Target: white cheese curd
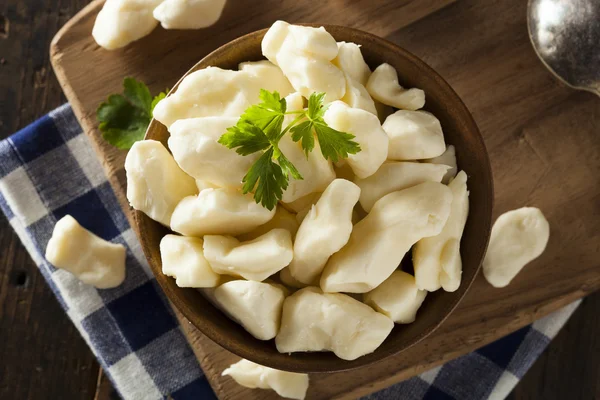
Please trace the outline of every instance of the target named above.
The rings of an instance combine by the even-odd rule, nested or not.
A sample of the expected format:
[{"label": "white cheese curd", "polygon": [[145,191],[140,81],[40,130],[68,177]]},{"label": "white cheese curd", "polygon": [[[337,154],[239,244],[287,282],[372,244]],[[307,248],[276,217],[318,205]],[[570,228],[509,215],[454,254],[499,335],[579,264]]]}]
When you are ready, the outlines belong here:
[{"label": "white cheese curd", "polygon": [[367,84],[368,79],[371,74],[371,71],[364,59],[359,45],[351,42],[337,42],[338,52],[337,56],[333,61],[334,65],[341,69],[348,77],[364,86]]},{"label": "white cheese curd", "polygon": [[92,285],[100,289],[107,289],[119,286],[125,280],[125,271],[126,249],[123,245],[109,242],[95,235],[83,227],[70,215],[66,215],[57,222],[47,246],[45,256],[47,260],[57,268],[64,269],[72,274],[83,283]]},{"label": "white cheese curd", "polygon": [[183,172],[168,151],[160,142],[151,140],[144,140],[134,143],[127,155],[125,162],[125,167],[127,179],[127,198],[131,206],[135,209],[143,212],[151,218],[166,226],[169,226],[174,209],[183,198],[194,194],[198,192],[194,179]]},{"label": "white cheese curd", "polygon": [[424,237],[434,236],[440,233],[448,218],[452,201],[452,191],[440,183],[426,182],[416,186],[389,194],[380,199],[365,218],[355,225],[348,243],[330,258],[323,272],[320,282],[321,288],[327,292],[365,293],[375,288],[388,278],[397,267],[404,256],[414,244]]},{"label": "white cheese curd", "polygon": [[498,217],[492,228],[490,240],[486,255],[483,264],[483,273],[486,279],[492,286],[500,288],[508,285],[524,266],[541,255],[545,249],[549,239],[550,233],[549,223],[539,209],[534,207],[525,207],[507,212]]},{"label": "white cheese curd", "polygon": [[111,50],[123,47],[149,34],[158,24],[153,15],[153,10],[164,0],[107,0],[102,9],[97,16],[92,31],[92,35],[98,45],[106,49]]},{"label": "white cheese curd", "polygon": [[337,44],[331,35],[322,28],[314,28],[290,25],[282,21],[276,21],[267,32],[261,44],[263,55],[273,63],[279,66],[294,88],[308,99],[313,92],[326,92],[326,102],[333,101],[342,98],[345,93],[346,84],[343,72],[330,61],[337,56],[338,51]]},{"label": "white cheese curd", "polygon": [[389,147],[388,158],[394,160],[414,160],[430,158],[439,156],[445,152],[446,148],[444,137],[440,122],[436,117],[429,113],[424,111],[410,111],[400,110],[387,117],[382,126],[389,137]]},{"label": "white cheese curd", "polygon": [[211,234],[220,235],[237,235],[249,232],[266,223],[275,215],[275,209],[269,210],[256,203],[252,194],[243,194],[238,191],[223,188],[215,189],[207,188],[195,196],[189,196],[180,201],[173,213],[171,220],[171,230],[187,236],[194,236],[198,237]]},{"label": "white cheese curd", "polygon": [[453,197],[450,215],[442,231],[439,235],[422,239],[413,247],[413,262],[417,287],[422,290],[435,291],[442,287],[445,291],[452,292],[457,290],[461,282],[462,264],[460,253],[460,242],[469,211],[469,193],[467,187],[467,174],[462,170],[448,186],[452,190]]},{"label": "white cheese curd", "polygon": [[304,52],[316,58],[331,61],[338,55],[338,46],[334,38],[322,27],[317,28],[305,26],[290,25],[288,28],[290,34],[294,41],[295,47],[299,50]]},{"label": "white cheese curd", "polygon": [[372,114],[377,115],[377,110],[374,102],[366,89],[363,85],[356,81],[350,78],[346,74],[346,91],[344,97],[341,98],[341,102],[342,101],[351,107],[361,109],[369,112]]},{"label": "white cheese curd", "polygon": [[248,73],[253,77],[261,88],[270,88],[280,93],[280,95],[285,96],[288,94],[293,95],[294,90],[289,81],[285,76],[279,67],[269,61],[263,60],[264,61],[250,62],[244,62],[239,64],[238,69]]},{"label": "white cheese curd", "polygon": [[274,229],[251,241],[241,242],[232,236],[210,235],[204,236],[204,255],[215,273],[242,277],[249,280],[261,281],[278,272],[289,264],[293,257],[293,245],[290,231],[284,229]]},{"label": "white cheese curd", "polygon": [[373,290],[364,294],[364,300],[366,304],[372,307],[377,311],[391,318],[395,323],[402,324],[408,324],[415,321],[417,312],[427,295],[427,291],[417,288],[414,276],[400,270],[396,270],[383,283]]},{"label": "white cheese curd", "polygon": [[219,284],[220,276],[213,271],[204,256],[203,251],[203,243],[202,239],[168,234],[161,239],[160,246],[160,250],[163,274],[175,278],[177,286],[182,287],[202,288],[205,287],[214,287]]},{"label": "white cheese curd", "polygon": [[182,80],[175,92],[159,102],[153,110],[153,117],[169,128],[176,121],[181,119],[216,116],[231,117],[237,118],[251,105],[259,102],[260,89],[271,91],[278,90],[282,96],[287,96],[286,87],[279,87],[280,79],[265,80],[261,76],[245,71],[224,70],[217,67],[209,67],[192,73]]},{"label": "white cheese curd", "polygon": [[234,149],[230,149],[218,142],[219,138],[225,133],[228,128],[236,125],[238,119],[229,117],[204,117],[179,120],[172,124],[169,130],[171,135],[168,140],[168,145],[175,160],[184,172],[193,177],[207,181],[219,187],[241,188],[243,178],[252,165],[260,156],[259,152],[246,156],[238,155]]},{"label": "white cheese curd", "polygon": [[[299,198],[289,203],[280,202],[280,204],[284,207],[292,212],[297,213],[302,212],[308,208],[309,210],[312,205],[316,203],[322,194],[322,192],[315,192]],[[332,180],[336,178],[334,177]]]},{"label": "white cheese curd", "polygon": [[352,214],[354,206],[357,202],[360,194],[360,188],[350,181],[336,178],[325,190],[317,203],[311,209],[301,223],[294,245],[294,257],[289,266],[290,272],[295,279],[306,284],[310,284],[318,278],[330,256],[341,249],[347,242],[352,231]]},{"label": "white cheese curd", "polygon": [[397,108],[407,110],[417,110],[423,107],[425,103],[425,94],[423,90],[415,88],[409,89],[405,89],[399,84],[397,72],[391,65],[385,63],[377,67],[370,76],[367,82],[366,87],[371,96],[376,100],[384,104]]},{"label": "white cheese curd", "polygon": [[276,65],[278,65],[277,60],[277,55],[289,33],[290,24],[284,21],[278,20],[268,29],[261,43],[262,54],[270,61]]},{"label": "white cheese curd", "polygon": [[285,297],[284,290],[275,285],[267,283],[242,280],[233,280],[218,286],[213,292],[214,299],[220,308],[234,320],[244,327],[251,335],[260,340],[271,340],[278,334],[281,319],[282,307]]},{"label": "white cheese curd", "polygon": [[236,382],[242,386],[252,389],[258,388],[263,389],[272,389],[280,396],[286,398],[301,400],[305,399],[309,384],[309,379],[308,374],[288,372],[274,369],[260,365],[244,359],[232,365],[223,371],[222,376],[231,376]]},{"label": "white cheese curd", "polygon": [[365,178],[375,173],[386,160],[388,153],[388,144],[389,140],[382,127],[377,116],[360,109],[352,108],[339,100],[329,105],[323,119],[331,128],[354,135],[354,141],[360,145],[361,151],[356,154],[350,154],[346,160],[357,177],[361,178]]},{"label": "white cheese curd", "polygon": [[442,178],[448,169],[448,167],[444,165],[427,164],[414,162],[387,162],[382,165],[376,173],[364,179],[355,178],[354,183],[359,186],[361,190],[360,201],[361,206],[365,211],[370,212],[375,202],[384,196],[392,192],[408,188],[427,181],[437,182],[441,182]]},{"label": "white cheese curd", "polygon": [[277,55],[277,63],[296,91],[300,92],[304,97],[309,98],[313,92],[326,92],[325,101],[330,102],[340,99],[344,96],[346,88],[346,81],[343,72],[329,61],[315,58],[307,54],[300,51],[296,48],[292,39],[289,36],[285,41],[280,51]]},{"label": "white cheese curd", "polygon": [[165,0],[153,10],[153,17],[160,22],[163,28],[168,29],[197,29],[209,27],[218,21],[226,4],[226,0]]},{"label": "white cheese curd", "polygon": [[450,167],[442,179],[442,183],[447,184],[456,176],[458,170],[455,151],[455,147],[452,145],[448,145],[445,151],[441,155],[436,157],[423,160],[423,162],[428,163],[446,165]]},{"label": "white cheese curd", "polygon": [[340,358],[346,360],[352,360],[376,350],[390,333],[394,325],[393,321],[388,317],[375,311],[370,307],[346,295],[337,293],[324,293],[316,287],[309,287],[300,290],[285,299],[283,307],[280,331],[275,339],[277,350],[282,353],[313,351],[332,351]]}]

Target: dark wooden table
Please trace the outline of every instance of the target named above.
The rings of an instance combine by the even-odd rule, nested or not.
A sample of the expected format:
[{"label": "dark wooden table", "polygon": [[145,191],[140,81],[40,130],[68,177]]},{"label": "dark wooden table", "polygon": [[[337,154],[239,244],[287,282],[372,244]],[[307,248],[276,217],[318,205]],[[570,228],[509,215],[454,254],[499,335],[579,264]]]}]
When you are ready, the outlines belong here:
[{"label": "dark wooden table", "polygon": [[[6,219],[0,217],[0,318],[0,399],[89,399],[110,397],[110,385],[103,376],[96,360],[54,297]],[[1,0],[0,5],[0,138],[4,138],[66,101],[52,71],[48,58],[49,43],[55,33],[70,17],[87,4],[88,0]],[[516,399],[587,399],[600,398],[600,292],[586,298],[565,327],[520,383],[510,397]]]}]

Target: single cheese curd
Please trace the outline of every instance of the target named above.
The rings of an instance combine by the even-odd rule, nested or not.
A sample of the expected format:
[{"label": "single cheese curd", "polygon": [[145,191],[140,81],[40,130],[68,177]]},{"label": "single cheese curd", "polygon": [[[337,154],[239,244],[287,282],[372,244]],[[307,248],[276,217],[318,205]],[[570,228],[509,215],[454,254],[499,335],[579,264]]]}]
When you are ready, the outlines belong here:
[{"label": "single cheese curd", "polygon": [[256,203],[251,194],[243,194],[236,190],[220,188],[216,189],[207,188],[197,195],[184,198],[176,207],[171,218],[171,230],[187,236],[194,236],[199,237],[210,234],[219,235],[237,235],[249,232],[270,220],[275,215],[275,209],[269,210]]},{"label": "single cheese curd", "polygon": [[341,102],[342,101],[351,107],[361,109],[371,113],[372,114],[377,115],[377,110],[374,102],[365,87],[360,83],[352,79],[346,75],[346,91],[344,97],[341,98]]},{"label": "single cheese curd", "polygon": [[413,262],[417,288],[429,291],[437,291],[440,287],[449,292],[457,291],[461,281],[462,263],[460,252],[460,242],[469,211],[469,193],[467,189],[467,174],[462,170],[448,186],[451,190],[453,195],[451,210],[445,226],[439,235],[422,239],[413,247]]},{"label": "single cheese curd", "polygon": [[389,162],[382,165],[376,173],[364,179],[355,178],[354,183],[359,186],[361,190],[360,201],[361,206],[366,212],[370,212],[374,204],[382,197],[392,192],[408,188],[427,181],[440,182],[448,169],[446,165],[438,165],[413,162]]},{"label": "single cheese curd", "polygon": [[388,152],[388,144],[389,140],[382,127],[376,115],[370,113],[360,109],[352,108],[340,101],[336,101],[330,105],[325,113],[324,118],[325,122],[332,128],[340,131],[349,133],[355,136],[354,140],[360,145],[361,151],[356,154],[350,154],[347,159],[348,163],[357,177],[361,178],[365,178],[375,173],[387,158]]},{"label": "single cheese curd", "polygon": [[168,29],[197,29],[209,27],[218,21],[227,0],[165,0],[153,10],[153,17],[160,22],[163,28]]},{"label": "single cheese curd", "polygon": [[102,9],[97,16],[92,31],[92,35],[98,45],[106,49],[111,50],[123,47],[149,34],[158,24],[153,15],[153,10],[164,0],[107,0]]},{"label": "single cheese curd", "polygon": [[281,95],[288,94],[290,95],[288,97],[293,95],[294,90],[289,81],[284,75],[280,68],[271,62],[266,60],[253,62],[244,62],[239,64],[238,70],[249,73],[261,88],[271,87],[278,91]]},{"label": "single cheese curd", "polygon": [[241,188],[243,178],[251,166],[260,156],[259,152],[246,156],[238,155],[236,151],[218,143],[219,138],[225,133],[228,128],[236,125],[238,118],[224,117],[203,117],[178,120],[169,129],[171,135],[168,140],[168,146],[181,169],[194,178],[207,181],[219,187]]},{"label": "single cheese curd", "polygon": [[294,257],[289,267],[292,275],[296,280],[309,285],[318,278],[330,256],[341,249],[348,242],[352,229],[352,214],[354,206],[358,200],[360,193],[360,188],[351,182],[341,179],[336,179],[326,189],[317,203],[311,209],[301,223],[294,245]]},{"label": "single cheese curd", "polygon": [[209,235],[204,236],[204,254],[212,269],[217,273],[243,277],[248,280],[261,281],[278,272],[289,264],[293,257],[293,246],[290,232],[285,229],[274,229],[253,240],[243,243],[231,236]]},{"label": "single cheese curd", "polygon": [[458,171],[455,151],[455,147],[452,145],[448,145],[445,151],[439,156],[433,158],[422,160],[423,162],[428,163],[446,165],[450,167],[442,179],[442,183],[447,184],[455,177]]},{"label": "single cheese curd", "polygon": [[48,261],[57,268],[63,269],[71,273],[82,282],[103,289],[115,288],[125,280],[125,271],[126,249],[123,245],[109,242],[95,235],[81,226],[72,216],[66,215],[57,222],[47,246],[45,256]]},{"label": "single cheese curd", "polygon": [[276,65],[278,65],[277,60],[277,55],[289,33],[290,24],[284,21],[278,20],[268,29],[261,43],[262,54],[270,61]]},{"label": "single cheese curd", "polygon": [[490,240],[486,255],[483,264],[483,272],[486,279],[492,286],[500,288],[508,285],[524,266],[541,255],[546,247],[550,234],[549,224],[541,211],[534,207],[524,207],[519,209],[507,212],[498,217],[492,228]]},{"label": "single cheese curd", "polygon": [[175,92],[159,102],[153,110],[153,117],[169,128],[176,121],[181,119],[216,116],[233,117],[238,118],[250,105],[258,103],[260,90],[277,91],[283,96],[289,94],[286,87],[279,86],[281,79],[265,79],[261,76],[247,71],[238,71],[224,70],[217,67],[209,67],[189,74],[181,81]]},{"label": "single cheese curd", "polygon": [[241,325],[253,336],[260,340],[269,340],[274,338],[279,330],[283,303],[285,297],[284,290],[276,285],[260,282],[241,280],[233,280],[225,283],[215,288],[212,296],[218,305],[224,311],[233,319]]},{"label": "single cheese curd", "polygon": [[219,283],[220,277],[211,268],[203,253],[203,243],[202,239],[169,234],[163,237],[160,243],[160,250],[163,274],[175,278],[177,286],[182,287],[202,288],[207,287],[216,287]]},{"label": "single cheese curd", "polygon": [[389,137],[389,149],[388,158],[394,160],[415,160],[435,157],[439,156],[445,152],[446,147],[442,130],[439,120],[430,113],[423,111],[408,111],[400,110],[387,117],[382,126]]},{"label": "single cheese curd", "polygon": [[133,208],[143,212],[154,220],[164,225],[169,226],[174,209],[183,198],[194,194],[198,192],[194,179],[183,172],[168,151],[160,142],[152,140],[145,140],[134,143],[127,155],[125,162],[125,167],[127,179],[127,199]]},{"label": "single cheese curd", "polygon": [[378,201],[368,215],[355,225],[347,245],[330,258],[323,272],[320,282],[321,288],[327,292],[339,292],[364,293],[374,289],[387,279],[398,266],[404,256],[416,242],[425,237],[434,236],[440,233],[449,216],[452,199],[452,193],[448,187],[439,183],[426,182],[410,188],[388,194]]},{"label": "single cheese curd", "polygon": [[390,333],[394,325],[393,321],[388,317],[375,311],[370,307],[346,295],[337,293],[324,293],[316,287],[307,287],[286,298],[284,302],[280,330],[275,340],[278,351],[282,353],[289,353],[301,351],[332,351],[340,358],[346,360],[352,360],[376,350]]},{"label": "single cheese curd", "polygon": [[415,321],[417,312],[426,297],[427,291],[419,289],[415,283],[415,278],[411,275],[400,270],[396,270],[383,283],[373,290],[364,295],[364,302],[379,312],[391,318],[395,323],[402,324],[408,324]]},{"label": "single cheese curd", "polygon": [[290,372],[278,370],[263,366],[244,359],[232,365],[223,371],[222,376],[230,376],[239,384],[245,387],[252,389],[258,388],[263,389],[272,389],[280,396],[285,398],[301,400],[305,399],[309,384],[309,378],[307,374]]},{"label": "single cheese curd", "polygon": [[371,75],[371,71],[364,59],[359,45],[349,42],[337,42],[338,52],[337,56],[332,62],[339,68],[350,78],[364,87],[367,83],[368,79]]},{"label": "single cheese curd", "polygon": [[334,38],[322,27],[317,28],[305,26],[289,25],[288,29],[291,36],[293,38],[296,49],[304,52],[316,58],[331,61],[338,55],[338,46]]},{"label": "single cheese curd", "polygon": [[368,91],[374,99],[384,104],[397,108],[405,110],[417,110],[423,107],[425,103],[425,94],[423,90],[414,88],[410,89],[405,89],[399,84],[397,72],[391,65],[384,63],[375,69],[368,79],[366,86]]}]

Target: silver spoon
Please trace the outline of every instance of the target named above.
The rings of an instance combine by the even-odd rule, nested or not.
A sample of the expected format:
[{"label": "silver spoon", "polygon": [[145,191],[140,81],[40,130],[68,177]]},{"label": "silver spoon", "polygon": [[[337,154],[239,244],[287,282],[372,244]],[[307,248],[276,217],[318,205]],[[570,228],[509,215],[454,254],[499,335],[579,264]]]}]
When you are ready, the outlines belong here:
[{"label": "silver spoon", "polygon": [[550,71],[566,84],[576,89],[590,91],[600,96],[600,0],[529,0],[528,7],[528,26],[530,38],[537,55]]}]

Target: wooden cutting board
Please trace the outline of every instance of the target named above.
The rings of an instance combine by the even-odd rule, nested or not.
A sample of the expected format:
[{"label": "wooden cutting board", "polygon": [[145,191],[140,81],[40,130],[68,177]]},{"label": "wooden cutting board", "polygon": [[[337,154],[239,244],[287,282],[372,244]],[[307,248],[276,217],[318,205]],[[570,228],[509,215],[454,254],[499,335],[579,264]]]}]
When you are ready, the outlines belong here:
[{"label": "wooden cutting board", "polygon": [[[526,2],[519,0],[496,2],[462,0],[444,9],[453,0],[340,0],[316,3],[308,0],[278,1],[230,0],[218,25],[202,31],[165,31],[159,28],[148,37],[124,49],[111,52],[98,48],[89,34],[102,1],[93,2],[63,28],[52,42],[51,57],[56,74],[77,116],[96,149],[124,209],[130,212],[125,198],[124,152],[113,149],[101,140],[95,117],[95,108],[109,93],[120,92],[123,76],[133,76],[148,83],[154,92],[169,87],[190,67],[211,50],[242,34],[268,26],[277,18],[292,22],[308,22],[350,25],[385,37],[419,56],[445,77],[470,108],[484,136],[492,162],[496,189],[495,216],[507,210],[527,205],[540,207],[551,223],[551,238],[546,252],[526,268],[506,289],[494,289],[480,276],[458,308],[437,331],[421,343],[398,355],[373,366],[344,373],[312,375],[308,399],[352,399],[376,391],[478,348],[600,288],[600,99],[588,93],[576,92],[557,83],[536,57],[528,41],[526,22]],[[215,392],[222,399],[276,399],[272,392],[245,389],[220,376],[221,370],[239,359],[206,338],[180,316],[183,328]]]}]

